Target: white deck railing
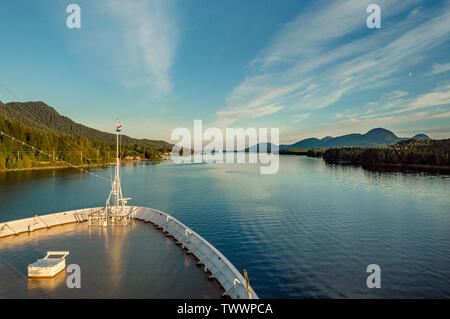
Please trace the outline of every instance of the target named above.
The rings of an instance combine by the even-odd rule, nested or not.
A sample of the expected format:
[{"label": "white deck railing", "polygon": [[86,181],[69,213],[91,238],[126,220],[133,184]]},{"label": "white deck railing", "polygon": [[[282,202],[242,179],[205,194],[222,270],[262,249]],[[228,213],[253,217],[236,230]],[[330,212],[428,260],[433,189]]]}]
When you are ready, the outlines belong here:
[{"label": "white deck railing", "polygon": [[0,223],[0,238],[12,235],[16,235],[41,229],[49,228],[54,226],[87,221],[88,214],[102,209],[102,207],[98,207],[96,208],[92,208],[68,211],[44,215],[36,215],[33,217]]},{"label": "white deck railing", "polygon": [[163,212],[153,209],[142,207],[129,207],[133,210],[131,215],[136,219],[150,222],[161,228],[165,232],[169,235],[173,236],[179,244],[198,259],[198,264],[204,265],[204,271],[212,273],[209,278],[215,278],[222,286],[225,290],[224,295],[228,295],[234,299],[258,299],[257,295],[252,289],[249,295],[244,278],[241,274],[225,256],[201,236],[173,217]]}]

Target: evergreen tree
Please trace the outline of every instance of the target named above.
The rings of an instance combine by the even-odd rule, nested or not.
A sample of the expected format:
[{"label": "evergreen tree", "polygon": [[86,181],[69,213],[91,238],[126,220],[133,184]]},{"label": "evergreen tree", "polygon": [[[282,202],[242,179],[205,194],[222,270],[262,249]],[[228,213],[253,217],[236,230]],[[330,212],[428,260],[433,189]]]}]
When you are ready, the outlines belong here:
[{"label": "evergreen tree", "polygon": [[4,156],[0,156],[0,170],[5,170],[6,168],[6,158]]}]

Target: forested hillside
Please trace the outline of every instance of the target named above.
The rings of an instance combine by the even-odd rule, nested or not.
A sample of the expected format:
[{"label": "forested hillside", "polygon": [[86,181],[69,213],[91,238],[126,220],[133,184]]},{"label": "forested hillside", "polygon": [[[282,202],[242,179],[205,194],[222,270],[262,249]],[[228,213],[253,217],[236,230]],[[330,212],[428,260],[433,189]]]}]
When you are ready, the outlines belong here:
[{"label": "forested hillside", "polygon": [[[0,116],[0,129],[4,134],[0,133],[0,170],[11,169],[25,169],[38,167],[55,166],[68,166],[64,163],[56,159],[60,159],[75,165],[79,165],[106,164],[114,161],[116,149],[115,143],[102,142],[97,140],[90,140],[84,137],[55,133],[35,128],[25,126],[16,122],[13,122]],[[161,160],[161,156],[159,152],[156,148],[149,146],[134,144],[127,144],[121,146],[121,158],[131,157],[154,161]],[[38,149],[49,153],[51,156],[46,155],[38,151]],[[15,138],[16,139],[9,138],[6,134]],[[26,144],[32,145],[35,149],[28,146]],[[25,142],[25,144],[17,140]]]},{"label": "forested hillside", "polygon": [[[85,137],[90,140],[94,140],[104,142],[115,143],[115,134],[100,131],[75,122],[69,118],[59,114],[56,110],[42,102],[12,102],[4,104],[0,101],[0,117],[3,117],[13,122],[18,122],[29,127],[47,130],[68,135]],[[165,152],[171,150],[173,145],[164,141],[143,139],[137,139],[122,135],[123,144],[136,144],[151,147],[160,151]]]}]

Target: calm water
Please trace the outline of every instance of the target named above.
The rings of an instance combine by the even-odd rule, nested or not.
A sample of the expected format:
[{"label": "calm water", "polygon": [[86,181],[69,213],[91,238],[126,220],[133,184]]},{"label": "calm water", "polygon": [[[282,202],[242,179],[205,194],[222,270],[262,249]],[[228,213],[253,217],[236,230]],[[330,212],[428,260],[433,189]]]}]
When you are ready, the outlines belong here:
[{"label": "calm water", "polygon": [[[244,267],[248,270],[250,282],[261,298],[313,298],[382,297],[393,298],[450,297],[450,180],[448,175],[438,175],[371,172],[360,168],[347,166],[329,166],[319,159],[296,156],[280,156],[280,171],[274,175],[259,175],[259,164],[218,164],[174,165],[169,162],[156,165],[125,166],[122,170],[123,195],[133,198],[130,204],[160,209],[174,216],[203,236],[222,252],[241,272]],[[103,205],[110,186],[100,179],[70,171],[55,170],[0,174],[0,221],[29,217],[36,213],[40,214]],[[373,263],[381,265],[381,289],[367,289],[366,284],[366,266]],[[110,169],[94,171],[109,178]]]}]

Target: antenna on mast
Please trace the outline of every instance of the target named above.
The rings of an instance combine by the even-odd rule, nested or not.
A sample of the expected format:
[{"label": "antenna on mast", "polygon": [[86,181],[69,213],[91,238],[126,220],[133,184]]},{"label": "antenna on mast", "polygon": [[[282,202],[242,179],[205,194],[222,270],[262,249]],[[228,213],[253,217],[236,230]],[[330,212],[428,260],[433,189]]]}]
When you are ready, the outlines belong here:
[{"label": "antenna on mast", "polygon": [[126,212],[125,208],[127,201],[132,198],[123,198],[122,193],[120,178],[120,155],[119,136],[122,129],[122,124],[118,118],[116,121],[116,157],[115,174],[110,193],[106,201],[106,205],[103,214],[91,215],[92,218],[89,220],[89,224],[99,224],[106,228],[110,224],[114,225],[119,224],[126,225],[130,223],[131,219],[130,214]]}]

